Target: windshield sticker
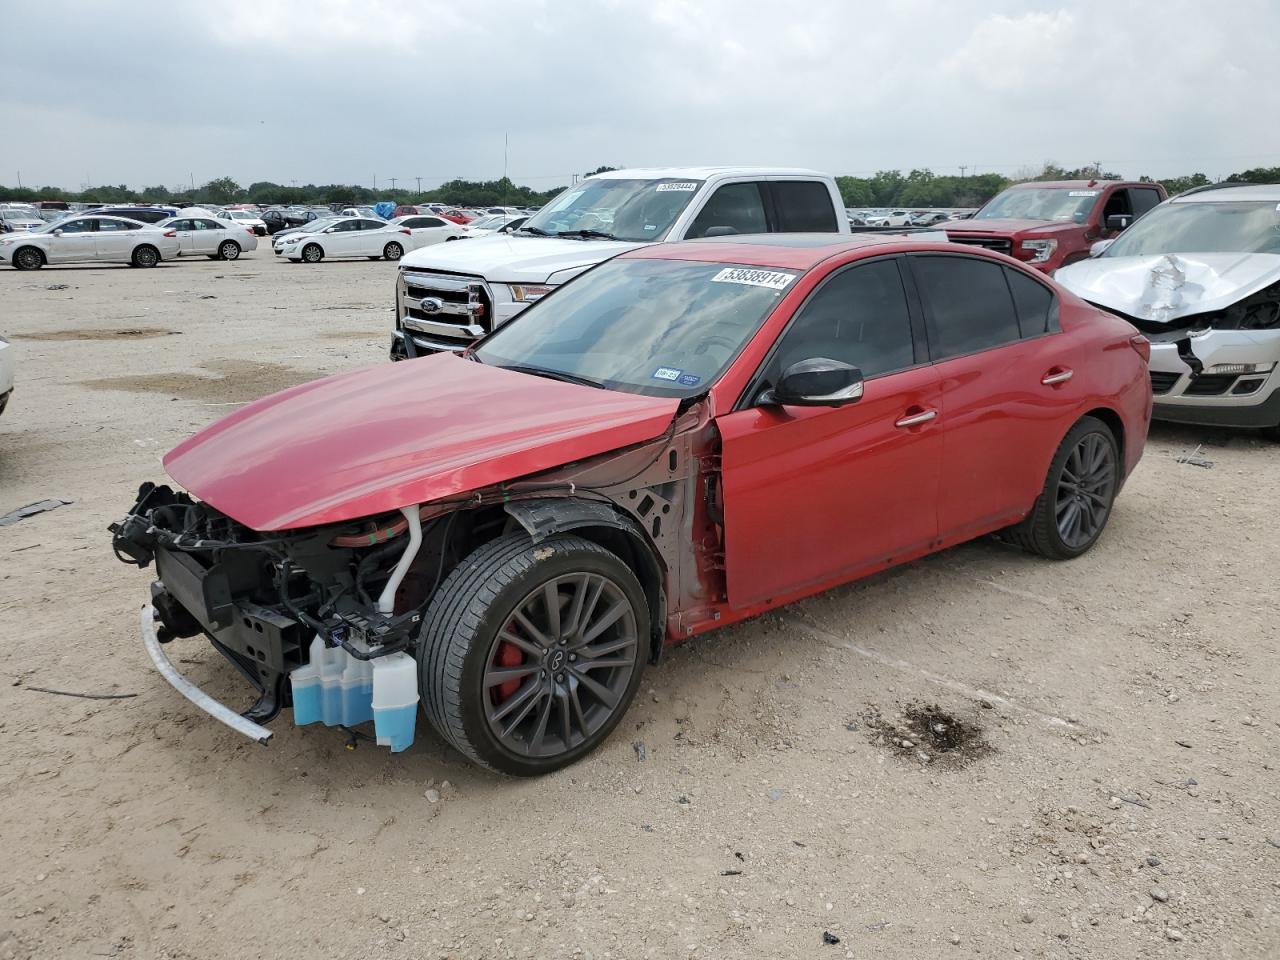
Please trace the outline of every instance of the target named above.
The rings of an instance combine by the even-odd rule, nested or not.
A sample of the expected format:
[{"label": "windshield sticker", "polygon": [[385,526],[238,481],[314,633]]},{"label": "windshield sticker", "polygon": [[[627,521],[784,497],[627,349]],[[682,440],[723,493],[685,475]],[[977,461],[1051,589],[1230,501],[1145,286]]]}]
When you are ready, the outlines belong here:
[{"label": "windshield sticker", "polygon": [[683,372],[681,369],[665,367],[658,367],[651,376],[651,379],[661,380],[674,382],[678,381]]},{"label": "windshield sticker", "polygon": [[783,290],[795,279],[795,275],[786,273],[743,268],[726,268],[711,278],[713,282],[732,283],[766,287],[777,290]]},{"label": "windshield sticker", "polygon": [[659,184],[656,188],[656,192],[694,192],[697,188],[697,183],[693,182],[665,182]]},{"label": "windshield sticker", "polygon": [[689,386],[694,386],[701,382],[702,377],[698,375],[685,373],[679,376],[677,381],[680,385]]},{"label": "windshield sticker", "polygon": [[1068,192],[1068,196],[1073,197],[1090,197],[1097,196],[1100,191],[1096,190],[1074,190]]}]

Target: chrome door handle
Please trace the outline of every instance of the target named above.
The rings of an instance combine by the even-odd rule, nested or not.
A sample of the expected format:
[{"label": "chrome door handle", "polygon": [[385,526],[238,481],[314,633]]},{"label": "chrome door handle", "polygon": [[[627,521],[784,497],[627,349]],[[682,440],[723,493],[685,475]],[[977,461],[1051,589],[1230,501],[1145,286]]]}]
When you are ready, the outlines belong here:
[{"label": "chrome door handle", "polygon": [[919,425],[930,421],[936,418],[937,414],[937,410],[928,410],[918,413],[909,415],[901,418],[895,422],[895,426],[899,428],[906,428]]},{"label": "chrome door handle", "polygon": [[1055,373],[1046,374],[1040,382],[1044,385],[1051,386],[1066,382],[1073,378],[1074,372],[1070,369],[1066,369]]}]

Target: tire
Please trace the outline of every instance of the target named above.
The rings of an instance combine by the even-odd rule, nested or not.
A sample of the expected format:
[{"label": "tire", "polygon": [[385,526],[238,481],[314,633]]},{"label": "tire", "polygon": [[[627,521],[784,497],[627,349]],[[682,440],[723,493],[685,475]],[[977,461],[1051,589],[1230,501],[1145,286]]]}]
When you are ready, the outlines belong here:
[{"label": "tire", "polygon": [[20,248],[13,253],[12,262],[15,269],[25,271],[38,269],[45,265],[47,261],[43,252],[35,247],[26,246]]},{"label": "tire", "polygon": [[445,241],[446,242],[452,242],[458,239],[457,237],[447,237]]},{"label": "tire", "polygon": [[222,260],[231,261],[237,260],[241,254],[241,247],[235,241],[227,240],[222,243],[219,248],[217,257]]},{"label": "tire", "polygon": [[131,260],[132,265],[145,268],[154,267],[160,262],[160,256],[158,251],[154,247],[147,245],[143,245],[136,248],[133,252]]},{"label": "tire", "polygon": [[[426,715],[440,735],[476,764],[513,776],[543,775],[577,761],[604,741],[623,716],[639,685],[649,647],[649,618],[646,597],[635,576],[619,557],[589,540],[562,534],[535,543],[521,533],[499,538],[478,548],[450,573],[429,606],[418,643],[419,687]],[[547,597],[555,596],[556,614],[552,617]]]},{"label": "tire", "polygon": [[1030,513],[1022,522],[1004,531],[1005,538],[1028,551],[1055,560],[1073,559],[1087,552],[1097,542],[1109,518],[1120,481],[1121,465],[1116,439],[1108,425],[1088,415],[1075,424],[1060,444],[1051,464],[1043,488]]},{"label": "tire", "polygon": [[322,248],[317,244],[307,244],[301,252],[301,258],[304,262],[311,263],[318,263],[323,259],[324,253]]},{"label": "tire", "polygon": [[389,261],[396,261],[400,260],[404,253],[403,247],[398,242],[390,242],[384,246],[383,257]]}]

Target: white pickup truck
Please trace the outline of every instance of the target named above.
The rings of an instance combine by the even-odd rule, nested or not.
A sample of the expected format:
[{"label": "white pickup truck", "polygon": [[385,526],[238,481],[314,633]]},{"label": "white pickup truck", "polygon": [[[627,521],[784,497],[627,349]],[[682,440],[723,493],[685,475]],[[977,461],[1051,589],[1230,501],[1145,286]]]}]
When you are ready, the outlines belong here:
[{"label": "white pickup truck", "polygon": [[391,359],[404,359],[436,352],[461,350],[558,286],[587,269],[622,252],[643,245],[712,236],[782,232],[849,233],[849,224],[833,177],[804,169],[729,167],[690,167],[619,170],[592,175],[561,193],[514,232],[428,247],[409,253],[400,262],[396,293],[396,326],[391,347]]}]

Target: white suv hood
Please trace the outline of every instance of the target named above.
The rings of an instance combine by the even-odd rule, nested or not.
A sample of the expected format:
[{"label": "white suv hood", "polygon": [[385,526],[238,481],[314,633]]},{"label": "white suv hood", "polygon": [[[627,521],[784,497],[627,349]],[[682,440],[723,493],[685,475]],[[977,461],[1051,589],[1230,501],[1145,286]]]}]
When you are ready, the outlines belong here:
[{"label": "white suv hood", "polygon": [[1114,258],[1105,256],[1079,262],[1058,270],[1053,278],[1081,298],[1138,319],[1167,323],[1186,316],[1220,310],[1280,280],[1280,254],[1215,253],[1211,254],[1170,254],[1154,256]]},{"label": "white suv hood", "polygon": [[407,254],[400,261],[402,268],[445,271],[482,276],[489,281],[507,283],[543,283],[559,271],[587,268],[623,252],[646,244],[603,240],[580,240],[550,237],[494,235],[430,245]]}]

